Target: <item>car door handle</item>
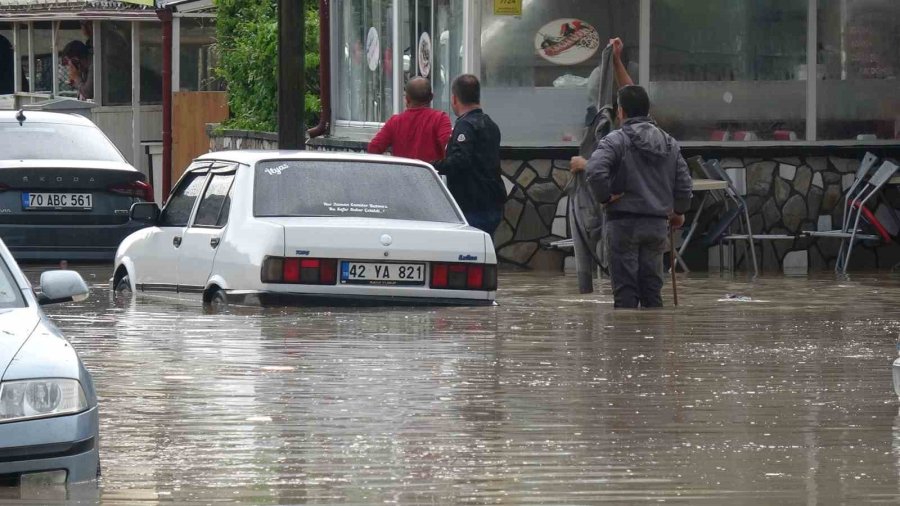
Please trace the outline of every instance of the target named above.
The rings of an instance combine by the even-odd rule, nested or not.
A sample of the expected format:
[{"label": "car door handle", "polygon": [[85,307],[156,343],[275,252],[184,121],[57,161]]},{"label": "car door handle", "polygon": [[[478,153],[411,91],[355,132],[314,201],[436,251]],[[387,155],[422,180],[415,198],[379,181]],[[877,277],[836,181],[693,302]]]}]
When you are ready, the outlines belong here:
[{"label": "car door handle", "polygon": [[173,243],[174,247],[179,248],[182,242],[182,237],[180,236],[175,236],[173,239]]},{"label": "car door handle", "polygon": [[217,248],[220,243],[220,238],[218,237],[214,237],[210,239],[210,245],[213,249]]}]

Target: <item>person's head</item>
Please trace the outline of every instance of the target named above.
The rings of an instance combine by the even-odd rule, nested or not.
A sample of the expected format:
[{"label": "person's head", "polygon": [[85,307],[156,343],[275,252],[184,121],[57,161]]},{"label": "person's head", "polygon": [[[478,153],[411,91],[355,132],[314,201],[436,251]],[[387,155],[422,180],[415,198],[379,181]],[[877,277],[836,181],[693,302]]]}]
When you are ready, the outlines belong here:
[{"label": "person's head", "polygon": [[635,85],[630,85],[621,88],[618,92],[617,97],[618,108],[617,109],[617,115],[620,122],[630,118],[648,116],[650,109],[650,102],[649,97],[646,91],[643,87]]},{"label": "person's head", "polygon": [[433,98],[432,88],[429,80],[423,77],[414,77],[405,85],[405,98],[407,108],[428,106],[431,102]]},{"label": "person's head", "polygon": [[90,65],[92,56],[90,48],[85,44],[79,40],[74,40],[65,45],[60,54],[62,64],[80,70]]},{"label": "person's head", "polygon": [[480,107],[480,83],[476,76],[469,74],[464,74],[457,77],[453,82],[451,88],[451,106],[454,112],[457,116],[461,116],[470,110]]}]

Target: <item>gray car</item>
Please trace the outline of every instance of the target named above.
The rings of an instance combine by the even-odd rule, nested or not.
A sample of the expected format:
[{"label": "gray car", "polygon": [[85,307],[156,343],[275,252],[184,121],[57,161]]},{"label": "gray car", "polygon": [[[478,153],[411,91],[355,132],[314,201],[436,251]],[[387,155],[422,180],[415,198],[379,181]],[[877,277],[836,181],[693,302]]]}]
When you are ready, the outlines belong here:
[{"label": "gray car", "polygon": [[6,246],[0,240],[0,485],[16,485],[27,480],[74,483],[95,479],[99,473],[99,432],[97,400],[91,377],[70,344],[41,310],[40,305],[85,299],[88,294],[87,286],[79,274],[73,271],[49,271],[42,274],[40,292],[36,293],[17,265]]},{"label": "gray car", "polygon": [[153,192],[144,175],[129,164],[104,133],[89,120],[79,115],[31,111],[0,111],[0,236],[18,260],[111,260],[121,240],[144,225],[130,220],[129,213],[132,204],[153,199]]}]

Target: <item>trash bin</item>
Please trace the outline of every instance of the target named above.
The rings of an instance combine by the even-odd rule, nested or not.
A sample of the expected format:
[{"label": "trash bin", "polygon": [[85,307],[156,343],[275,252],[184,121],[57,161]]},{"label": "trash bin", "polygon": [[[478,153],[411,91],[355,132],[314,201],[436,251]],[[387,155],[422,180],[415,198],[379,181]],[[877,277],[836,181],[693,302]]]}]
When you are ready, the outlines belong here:
[{"label": "trash bin", "polygon": [[21,107],[27,111],[42,111],[78,114],[83,116],[90,120],[93,120],[92,113],[92,109],[97,105],[91,102],[82,101],[75,99],[65,97],[49,99],[38,103],[26,104]]}]

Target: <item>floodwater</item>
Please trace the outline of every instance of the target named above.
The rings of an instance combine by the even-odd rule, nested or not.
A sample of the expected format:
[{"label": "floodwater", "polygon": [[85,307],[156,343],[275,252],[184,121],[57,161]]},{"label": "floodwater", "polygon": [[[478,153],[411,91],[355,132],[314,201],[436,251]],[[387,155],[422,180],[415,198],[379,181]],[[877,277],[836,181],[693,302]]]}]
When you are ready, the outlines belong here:
[{"label": "floodwater", "polygon": [[199,304],[139,296],[134,303],[114,305],[104,286],[107,268],[80,269],[94,287],[89,302],[48,308],[93,374],[100,398],[102,478],[99,485],[69,497],[116,502],[171,503],[528,503],[667,502],[722,504],[826,504],[900,501],[900,406],[891,387],[891,367],[900,326],[900,278],[887,275],[855,276],[850,280],[766,277],[755,282],[704,275],[679,280],[680,308],[651,312],[613,312],[607,285],[597,295],[577,296],[573,277],[504,272],[496,308],[408,308],[233,308],[226,314],[205,314]]}]

